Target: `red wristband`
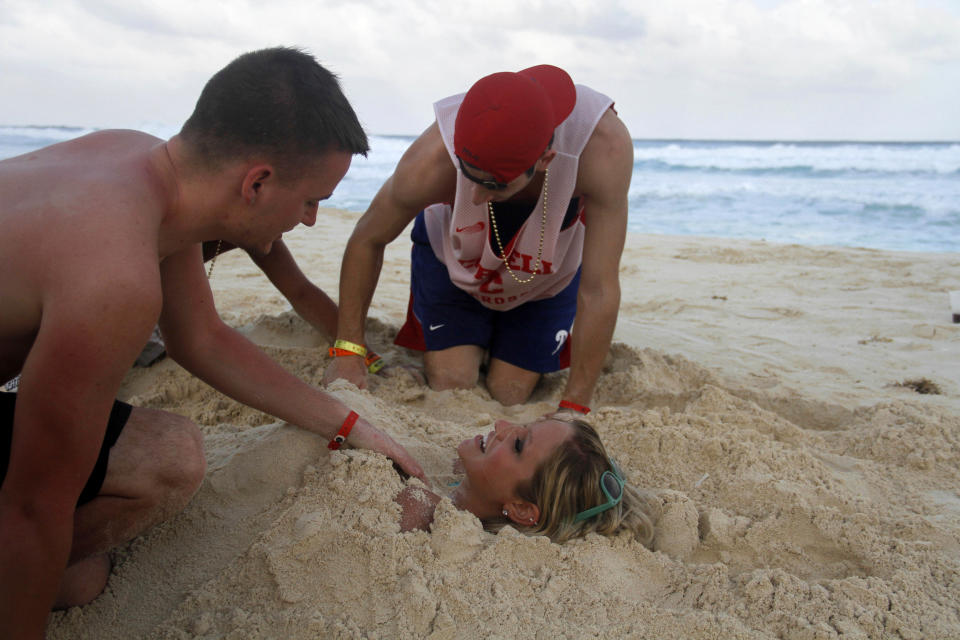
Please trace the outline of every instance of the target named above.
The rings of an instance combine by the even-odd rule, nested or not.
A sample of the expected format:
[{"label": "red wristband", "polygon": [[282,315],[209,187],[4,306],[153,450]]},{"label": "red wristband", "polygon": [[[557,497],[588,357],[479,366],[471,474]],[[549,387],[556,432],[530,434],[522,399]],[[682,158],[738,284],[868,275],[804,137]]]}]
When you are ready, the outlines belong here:
[{"label": "red wristband", "polygon": [[355,411],[351,411],[345,419],[340,429],[333,439],[328,444],[328,448],[331,450],[338,450],[347,439],[351,431],[359,416]]},{"label": "red wristband", "polygon": [[565,400],[561,400],[559,404],[559,409],[570,409],[578,412],[585,415],[590,412],[590,408],[570,401]]}]

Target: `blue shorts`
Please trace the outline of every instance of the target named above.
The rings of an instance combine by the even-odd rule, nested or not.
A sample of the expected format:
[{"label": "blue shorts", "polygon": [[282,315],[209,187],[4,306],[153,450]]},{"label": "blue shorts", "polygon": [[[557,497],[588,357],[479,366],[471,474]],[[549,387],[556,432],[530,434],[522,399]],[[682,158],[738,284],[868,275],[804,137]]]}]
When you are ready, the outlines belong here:
[{"label": "blue shorts", "polygon": [[411,294],[406,321],[394,341],[398,345],[422,351],[436,351],[460,345],[476,345],[489,350],[490,356],[527,370],[542,373],[560,370],[569,367],[570,351],[569,337],[576,313],[577,295],[580,271],[559,294],[550,298],[528,302],[508,311],[500,311],[489,309],[452,283],[445,265],[437,259],[430,245],[421,211],[416,220],[412,233]]}]

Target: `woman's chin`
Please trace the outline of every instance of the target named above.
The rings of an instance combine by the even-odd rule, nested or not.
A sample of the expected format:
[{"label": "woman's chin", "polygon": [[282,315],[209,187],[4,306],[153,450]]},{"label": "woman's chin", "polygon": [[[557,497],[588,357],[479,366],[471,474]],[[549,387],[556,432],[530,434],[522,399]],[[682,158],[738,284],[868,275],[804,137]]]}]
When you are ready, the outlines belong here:
[{"label": "woman's chin", "polygon": [[462,460],[458,457],[453,460],[452,465],[453,473],[458,474],[462,474],[466,471]]}]

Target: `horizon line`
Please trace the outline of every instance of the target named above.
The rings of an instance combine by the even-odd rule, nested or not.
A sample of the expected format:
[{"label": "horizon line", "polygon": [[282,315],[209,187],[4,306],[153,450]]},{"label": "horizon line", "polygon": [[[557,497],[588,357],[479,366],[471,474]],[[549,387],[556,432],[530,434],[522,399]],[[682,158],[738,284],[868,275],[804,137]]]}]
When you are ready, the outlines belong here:
[{"label": "horizon line", "polygon": [[[705,137],[632,137],[633,142],[677,142],[769,144],[786,143],[843,144],[960,144],[960,139],[898,139],[894,138],[878,139],[853,138],[847,139],[821,137],[801,138],[787,137],[783,138]],[[128,128],[126,127],[105,127],[86,125],[46,124],[16,124],[2,123],[0,128],[45,129],[81,130],[87,129],[96,131],[114,128]],[[403,133],[371,133],[367,135],[389,138],[416,138],[420,133],[407,134]],[[162,123],[154,123],[163,126],[169,126]]]}]

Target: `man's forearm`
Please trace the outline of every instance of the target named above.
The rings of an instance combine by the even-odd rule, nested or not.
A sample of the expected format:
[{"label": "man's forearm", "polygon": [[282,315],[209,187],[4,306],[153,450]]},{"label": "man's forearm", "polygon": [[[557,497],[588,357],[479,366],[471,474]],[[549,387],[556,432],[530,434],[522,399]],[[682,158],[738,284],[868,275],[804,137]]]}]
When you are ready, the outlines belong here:
[{"label": "man's forearm", "polygon": [[346,340],[360,344],[364,343],[365,322],[367,314],[380,274],[384,252],[384,247],[352,237],[347,246],[341,268],[338,330],[337,337]]},{"label": "man's forearm", "polygon": [[69,553],[72,517],[56,525],[29,519],[20,509],[3,506],[7,501],[0,495],[0,596],[0,637],[19,640],[23,639],[38,640],[43,637],[47,619],[59,586]]},{"label": "man's forearm", "polygon": [[328,438],[333,436],[350,410],[334,397],[306,383],[285,370],[262,351],[259,347],[231,328],[223,324],[205,333],[204,337],[180,348],[171,350],[171,356],[189,371],[226,395],[242,403]]},{"label": "man's forearm", "polygon": [[285,295],[297,314],[318,330],[332,338],[337,335],[338,315],[338,309],[336,304],[324,291],[312,284],[307,284],[299,294]]},{"label": "man's forearm", "polygon": [[601,371],[611,343],[618,315],[620,298],[618,289],[603,295],[590,295],[578,297],[578,308],[571,340],[571,364],[568,380],[562,399],[586,406],[590,406],[595,385]]},{"label": "man's forearm", "polygon": [[[191,339],[175,344],[169,354],[187,369],[225,394],[242,403],[330,439],[337,433],[350,413],[350,409],[336,398],[304,382],[286,371],[271,359],[254,344],[232,329],[219,322]],[[348,440],[354,446],[379,452],[393,459],[408,473],[427,481],[422,468],[406,451],[389,436],[372,426],[361,416],[354,424]]]},{"label": "man's forearm", "polygon": [[268,255],[247,250],[250,257],[291,304],[296,312],[309,323],[323,333],[331,337],[336,336],[338,307],[324,291],[311,282],[301,270],[289,249],[282,241],[276,241]]}]

